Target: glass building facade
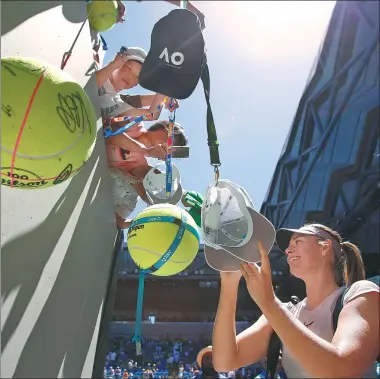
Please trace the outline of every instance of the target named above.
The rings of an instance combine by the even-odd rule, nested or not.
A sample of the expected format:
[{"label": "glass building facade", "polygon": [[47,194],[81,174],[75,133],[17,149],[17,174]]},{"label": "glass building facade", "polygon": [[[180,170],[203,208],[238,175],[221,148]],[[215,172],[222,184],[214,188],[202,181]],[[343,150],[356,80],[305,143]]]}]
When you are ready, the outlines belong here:
[{"label": "glass building facade", "polygon": [[[318,222],[327,225],[340,232],[344,238],[356,244],[361,248],[369,276],[379,275],[379,194],[380,190],[379,171],[379,106],[380,102],[379,79],[379,1],[345,1],[336,3],[323,45],[299,104],[295,117],[276,168],[261,211],[277,227],[299,227],[307,222]],[[274,248],[270,259],[278,266],[286,266],[284,256],[277,255],[278,250]]]}]

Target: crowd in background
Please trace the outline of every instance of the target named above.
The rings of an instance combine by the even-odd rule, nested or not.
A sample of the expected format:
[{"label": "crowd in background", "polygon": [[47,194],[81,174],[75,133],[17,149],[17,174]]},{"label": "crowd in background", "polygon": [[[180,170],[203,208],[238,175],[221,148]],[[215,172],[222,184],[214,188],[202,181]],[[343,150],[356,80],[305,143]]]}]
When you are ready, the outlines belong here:
[{"label": "crowd in background", "polygon": [[[129,378],[139,379],[168,378],[177,378],[181,379],[190,378],[198,378],[201,372],[201,368],[196,364],[196,357],[199,351],[204,347],[210,344],[210,340],[188,340],[179,338],[175,340],[171,340],[167,338],[159,340],[154,340],[146,339],[142,341],[142,346],[144,354],[142,364],[136,363],[135,348],[135,343],[130,339],[123,338],[109,342],[111,347],[105,359],[104,374],[104,378],[114,379]],[[262,363],[258,362],[257,364],[238,370],[223,374],[227,378],[256,378],[265,377]]]},{"label": "crowd in background", "polygon": [[[109,342],[110,349],[105,360],[103,377],[106,379],[124,379],[128,378],[139,379],[202,379],[202,369],[198,365],[196,359],[198,353],[201,349],[210,344],[210,340],[205,338],[196,340],[184,339],[180,338],[174,339],[164,338],[160,340],[152,339],[142,339],[143,359],[141,363],[136,362],[135,345],[131,338],[118,338]],[[220,373],[220,378],[237,379],[267,379],[267,374],[265,368],[267,363],[264,361],[237,370],[224,373]],[[287,378],[282,366],[280,358],[277,368],[276,379],[285,379]],[[377,370],[377,377],[380,378],[380,366],[378,363]]]}]

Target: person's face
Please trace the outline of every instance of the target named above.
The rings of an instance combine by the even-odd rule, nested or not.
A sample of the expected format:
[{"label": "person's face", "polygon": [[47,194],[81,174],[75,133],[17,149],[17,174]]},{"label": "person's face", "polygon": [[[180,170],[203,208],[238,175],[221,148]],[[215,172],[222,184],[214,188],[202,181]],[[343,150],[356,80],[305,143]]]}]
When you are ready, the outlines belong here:
[{"label": "person's face", "polygon": [[294,233],[291,239],[288,247],[285,251],[290,269],[290,272],[295,276],[302,279],[309,274],[320,270],[326,260],[324,257],[326,255],[327,249],[331,244],[330,240],[321,241],[316,236],[304,235]]},{"label": "person's face", "polygon": [[129,60],[131,61],[126,61],[124,65],[119,69],[114,71],[113,76],[114,81],[117,88],[114,88],[118,91],[125,89],[129,89],[134,87],[138,85],[138,80],[142,65],[140,62]]}]

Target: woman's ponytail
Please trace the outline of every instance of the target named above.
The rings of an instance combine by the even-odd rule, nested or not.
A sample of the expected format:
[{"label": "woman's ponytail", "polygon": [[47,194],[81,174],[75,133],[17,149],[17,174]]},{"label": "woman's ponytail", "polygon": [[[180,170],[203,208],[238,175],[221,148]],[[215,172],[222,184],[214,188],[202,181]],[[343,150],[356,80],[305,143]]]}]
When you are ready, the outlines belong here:
[{"label": "woman's ponytail", "polygon": [[365,271],[364,264],[362,258],[361,253],[358,247],[350,242],[342,242],[341,245],[343,251],[345,255],[344,270],[344,280],[347,286],[351,286],[354,282],[365,279]]},{"label": "woman's ponytail", "polygon": [[339,286],[351,286],[354,282],[365,279],[365,269],[360,250],[356,245],[350,242],[343,242],[342,238],[338,232],[325,225],[317,224],[308,224],[323,230],[330,234],[333,239],[339,244],[344,254],[337,252],[339,257],[335,259],[334,266],[334,274],[336,282]]}]

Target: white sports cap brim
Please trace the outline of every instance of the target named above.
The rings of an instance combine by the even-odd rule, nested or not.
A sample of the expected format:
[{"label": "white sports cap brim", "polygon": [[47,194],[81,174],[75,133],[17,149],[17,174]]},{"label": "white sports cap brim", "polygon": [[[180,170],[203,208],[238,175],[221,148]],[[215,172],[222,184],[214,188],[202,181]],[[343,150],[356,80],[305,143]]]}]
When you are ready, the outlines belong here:
[{"label": "white sports cap brim", "polygon": [[272,224],[262,215],[251,208],[248,208],[254,228],[252,236],[246,245],[234,248],[232,247],[224,247],[221,249],[216,249],[205,244],[205,258],[210,267],[218,271],[231,272],[240,270],[240,265],[243,261],[251,263],[258,263],[261,259],[260,251],[258,245],[259,240],[263,245],[265,250],[268,254],[273,246],[275,238],[275,230]]},{"label": "white sports cap brim", "polygon": [[153,204],[157,204],[168,203],[175,205],[181,200],[183,193],[183,189],[180,182],[181,180],[180,173],[178,167],[174,164],[172,164],[172,190],[170,196],[166,198],[166,173],[164,169],[166,167],[164,162],[160,162],[152,168],[146,175],[143,181],[143,185],[146,192],[147,196]]},{"label": "white sports cap brim", "polygon": [[309,225],[305,225],[298,229],[294,229],[282,228],[277,231],[276,236],[276,241],[277,245],[281,251],[285,252],[288,247],[293,234],[306,235],[311,236],[315,236],[323,240],[332,240],[332,246],[337,258],[339,258],[343,253],[342,249],[338,241],[330,233],[314,224]]},{"label": "white sports cap brim", "polygon": [[147,196],[151,201],[154,204],[159,204],[168,203],[173,205],[177,205],[181,200],[183,195],[183,190],[182,186],[179,182],[178,185],[176,192],[168,198],[166,199],[162,199],[155,196],[147,192]]},{"label": "white sports cap brim", "polygon": [[[219,190],[224,190],[224,200],[220,197],[215,201],[220,207],[220,213],[219,218],[223,217],[224,221],[217,226],[218,230],[218,235],[214,241],[207,240],[207,230],[206,213],[210,210],[205,201],[202,208],[202,228],[205,246],[205,258],[209,266],[216,270],[228,272],[238,271],[242,262],[256,263],[260,261],[261,257],[258,245],[259,240],[263,244],[265,251],[269,253],[275,241],[275,230],[270,221],[258,212],[253,209],[253,204],[247,193],[238,185],[227,180],[220,180],[217,185],[214,184],[209,187],[205,199],[207,198],[209,191],[215,191],[215,187]],[[235,198],[231,203],[231,208],[226,207],[225,203],[226,188],[229,192],[228,197],[228,201]],[[240,234],[244,234],[240,239],[236,237]],[[231,221],[228,219],[231,211]],[[239,210],[242,216],[239,218]]]},{"label": "white sports cap brim", "polygon": [[143,49],[139,47],[128,47],[124,57],[125,60],[131,60],[139,62],[142,64],[144,63],[147,56],[147,52]]}]

